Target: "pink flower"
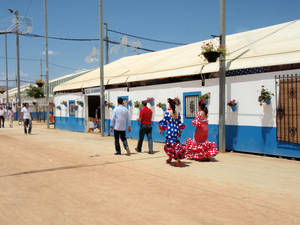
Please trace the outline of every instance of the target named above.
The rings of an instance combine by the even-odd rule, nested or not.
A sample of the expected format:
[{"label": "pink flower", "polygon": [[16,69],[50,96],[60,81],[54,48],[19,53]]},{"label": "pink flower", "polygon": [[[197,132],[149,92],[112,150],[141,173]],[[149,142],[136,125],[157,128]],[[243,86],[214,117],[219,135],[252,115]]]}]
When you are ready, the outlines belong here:
[{"label": "pink flower", "polygon": [[260,87],[264,88],[264,85],[263,85]]}]

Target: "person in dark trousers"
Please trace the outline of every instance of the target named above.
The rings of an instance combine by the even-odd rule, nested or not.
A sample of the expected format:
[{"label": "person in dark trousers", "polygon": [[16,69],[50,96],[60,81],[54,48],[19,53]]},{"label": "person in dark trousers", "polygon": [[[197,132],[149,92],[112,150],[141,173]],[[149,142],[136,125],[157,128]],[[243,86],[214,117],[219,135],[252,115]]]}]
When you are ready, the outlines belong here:
[{"label": "person in dark trousers", "polygon": [[4,129],[5,115],[6,111],[5,110],[1,104],[0,106],[0,128],[3,127]]},{"label": "person in dark trousers", "polygon": [[152,111],[151,109],[147,107],[147,101],[143,100],[145,101],[142,101],[142,109],[140,112],[139,118],[136,120],[141,123],[139,134],[139,138],[137,147],[134,149],[138,152],[141,152],[142,148],[143,141],[145,134],[147,135],[149,152],[147,153],[152,154],[153,154],[153,150],[152,131]]},{"label": "person in dark trousers", "polygon": [[121,155],[121,152],[119,140],[120,137],[122,141],[125,149],[127,151],[127,155],[130,155],[130,151],[128,145],[126,137],[126,122],[128,122],[128,131],[131,132],[130,116],[129,112],[127,108],[123,106],[123,100],[122,98],[118,98],[118,105],[113,111],[113,112],[111,120],[110,132],[111,134],[114,130],[115,146],[116,151],[115,155]]},{"label": "person in dark trousers", "polygon": [[27,103],[24,104],[26,105],[22,108],[21,113],[21,117],[24,122],[24,132],[26,136],[27,134],[27,126],[28,128],[28,134],[31,134],[32,126],[32,115],[30,107],[29,109],[29,104]]}]

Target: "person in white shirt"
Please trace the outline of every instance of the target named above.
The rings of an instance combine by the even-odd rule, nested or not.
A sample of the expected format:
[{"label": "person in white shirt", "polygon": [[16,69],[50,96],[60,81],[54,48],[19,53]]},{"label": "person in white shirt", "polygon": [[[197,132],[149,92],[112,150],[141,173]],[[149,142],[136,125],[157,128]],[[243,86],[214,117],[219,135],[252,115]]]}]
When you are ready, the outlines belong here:
[{"label": "person in white shirt", "polygon": [[32,126],[32,118],[31,109],[29,108],[29,104],[27,103],[24,104],[26,105],[22,108],[21,112],[21,116],[24,123],[24,132],[27,136],[27,126],[28,128],[28,134],[31,134]]},{"label": "person in white shirt", "polygon": [[122,141],[125,149],[127,151],[127,155],[130,155],[130,151],[128,145],[126,137],[126,122],[128,122],[128,131],[131,132],[130,116],[129,112],[127,108],[123,106],[123,100],[122,98],[118,98],[118,106],[113,110],[113,114],[111,119],[110,132],[114,131],[115,145],[116,152],[115,155],[119,155],[122,153],[121,152],[119,140],[120,137]]},{"label": "person in white shirt", "polygon": [[6,112],[2,105],[0,105],[0,128],[3,127],[4,129],[5,116],[5,112]]},{"label": "person in white shirt", "polygon": [[9,125],[11,129],[13,127],[14,113],[12,109],[12,107],[9,107],[7,114],[8,119],[10,123]]}]

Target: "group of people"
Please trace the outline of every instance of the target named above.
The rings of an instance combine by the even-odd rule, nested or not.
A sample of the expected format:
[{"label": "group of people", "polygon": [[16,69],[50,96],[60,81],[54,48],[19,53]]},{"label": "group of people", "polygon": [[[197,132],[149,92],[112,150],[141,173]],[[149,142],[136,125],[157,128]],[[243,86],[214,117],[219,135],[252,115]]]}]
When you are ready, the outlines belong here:
[{"label": "group of people", "polygon": [[7,120],[8,118],[10,128],[12,128],[13,127],[14,113],[12,109],[13,108],[9,106],[7,110],[2,106],[4,105],[0,105],[0,127],[4,128],[4,126],[6,114],[7,112]]},{"label": "group of people", "polygon": [[[24,123],[24,133],[27,134],[31,134],[32,126],[32,115],[31,110],[28,103],[25,103],[23,108],[21,110],[21,119]],[[8,110],[6,110],[1,104],[0,107],[0,127],[4,128],[4,126],[6,114],[7,112],[7,118],[9,121],[9,127],[12,128],[13,128],[14,115],[14,110],[13,112],[12,107],[8,107]]]},{"label": "group of people", "polygon": [[[181,136],[182,131],[186,126],[181,121],[181,115],[176,109],[176,102],[170,98],[168,100],[169,106],[168,111],[166,111],[163,118],[159,123],[159,128],[161,132],[166,131],[164,150],[169,158],[165,161],[169,164],[174,158],[178,162],[174,165],[178,167],[181,163],[181,159],[187,158],[198,160],[203,159],[210,160],[218,154],[218,148],[216,148],[216,143],[208,141],[208,110],[203,100],[199,100],[199,110],[194,121],[192,123],[196,128],[193,139],[188,137],[185,144],[180,143],[179,139]],[[121,150],[119,141],[120,137],[128,156],[131,153],[128,144],[126,137],[126,125],[128,122],[128,131],[131,132],[131,127],[129,110],[123,105],[123,99],[118,97],[118,106],[113,111],[110,128],[110,133],[114,132],[116,155],[121,155]],[[141,153],[144,136],[147,135],[148,142],[149,154],[153,154],[152,127],[152,110],[147,107],[147,101],[142,101],[142,108],[137,121],[141,123],[139,134],[139,139],[135,150]]]}]

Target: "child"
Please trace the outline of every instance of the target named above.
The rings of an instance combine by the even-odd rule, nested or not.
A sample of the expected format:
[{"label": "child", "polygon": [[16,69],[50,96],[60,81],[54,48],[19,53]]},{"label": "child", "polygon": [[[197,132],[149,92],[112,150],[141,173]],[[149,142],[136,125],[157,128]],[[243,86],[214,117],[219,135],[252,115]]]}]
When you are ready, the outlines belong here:
[{"label": "child", "polygon": [[181,159],[185,158],[186,152],[184,147],[183,147],[178,139],[181,135],[181,130],[185,128],[185,126],[181,121],[180,113],[176,111],[176,105],[175,101],[169,98],[168,101],[170,107],[169,109],[165,114],[163,119],[159,123],[159,128],[162,130],[167,130],[166,139],[164,149],[166,153],[169,157],[165,162],[170,163],[172,159],[178,160],[175,166],[179,166],[181,163],[180,159]]},{"label": "child", "polygon": [[194,121],[192,121],[193,126],[196,126],[196,130],[194,134],[194,139],[192,139],[188,138],[186,142],[187,154],[189,158],[198,160],[201,159],[205,159],[209,160],[214,157],[218,154],[218,149],[216,148],[216,144],[213,142],[209,142],[208,139],[208,119],[207,121],[208,114],[208,110],[205,104],[203,99],[199,101],[199,112],[198,112]]}]

